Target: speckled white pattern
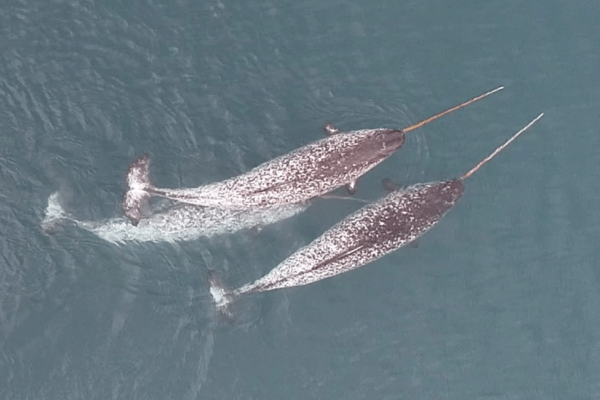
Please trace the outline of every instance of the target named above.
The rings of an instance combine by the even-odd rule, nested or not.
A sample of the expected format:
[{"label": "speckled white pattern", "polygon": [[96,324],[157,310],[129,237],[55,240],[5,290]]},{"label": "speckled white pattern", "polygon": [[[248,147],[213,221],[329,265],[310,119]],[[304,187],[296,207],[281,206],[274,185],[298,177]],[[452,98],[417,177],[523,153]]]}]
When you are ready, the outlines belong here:
[{"label": "speckled white pattern", "polygon": [[301,248],[263,277],[214,300],[219,310],[226,310],[229,302],[243,294],[309,284],[365,265],[411,242],[421,236],[437,223],[454,205],[465,189],[462,180],[449,181],[420,184],[392,192],[383,198],[360,209],[335,225],[307,246]]},{"label": "speckled white pattern", "polygon": [[[219,182],[189,189],[164,189],[148,186],[148,193],[191,204],[242,210],[264,208],[302,202],[324,194],[354,181],[384,160],[404,143],[404,135],[401,131],[385,129],[370,129],[334,134],[267,162],[242,175]],[[138,168],[148,168],[148,163],[139,163],[140,158],[133,163],[129,170],[128,182],[134,191],[138,191],[146,180]],[[123,208],[127,216],[136,218],[130,210],[138,198],[133,195],[131,204],[124,202]]]}]

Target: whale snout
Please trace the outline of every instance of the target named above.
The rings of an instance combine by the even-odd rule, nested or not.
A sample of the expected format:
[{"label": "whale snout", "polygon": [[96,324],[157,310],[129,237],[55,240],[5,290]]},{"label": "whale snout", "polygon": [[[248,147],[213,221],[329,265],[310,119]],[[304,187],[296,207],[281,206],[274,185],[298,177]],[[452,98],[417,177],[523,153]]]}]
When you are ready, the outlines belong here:
[{"label": "whale snout", "polygon": [[405,142],[405,134],[403,130],[388,130],[383,133],[382,141],[384,149],[388,150],[392,152],[397,150],[402,147]]}]

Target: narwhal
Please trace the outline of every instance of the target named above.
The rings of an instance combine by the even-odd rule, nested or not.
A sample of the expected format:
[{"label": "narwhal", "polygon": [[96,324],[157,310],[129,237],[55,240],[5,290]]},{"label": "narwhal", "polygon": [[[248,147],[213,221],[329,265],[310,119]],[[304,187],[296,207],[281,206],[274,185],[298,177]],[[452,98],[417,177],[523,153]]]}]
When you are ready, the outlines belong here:
[{"label": "narwhal", "polygon": [[502,86],[403,129],[370,129],[342,132],[330,123],[323,125],[328,136],[264,163],[241,175],[222,181],[194,188],[168,189],[158,188],[151,184],[149,177],[150,156],[146,154],[132,162],[129,166],[126,180],[128,188],[122,202],[122,210],[135,226],[143,217],[141,210],[151,196],[159,196],[194,205],[241,210],[267,208],[303,202],[322,195],[345,185],[351,194],[355,191],[357,179],[386,159],[405,143],[405,134],[450,113],[484,98],[502,89]]},{"label": "narwhal", "polygon": [[251,210],[234,210],[205,207],[170,201],[166,204],[153,208],[138,225],[134,227],[123,215],[98,221],[80,220],[64,210],[59,200],[60,194],[56,191],[48,198],[48,205],[41,226],[47,233],[55,232],[67,222],[90,232],[102,239],[115,244],[150,242],[177,242],[195,240],[202,237],[209,238],[215,236],[235,233],[242,230],[262,228],[299,214],[309,206],[309,202],[291,204],[269,209]]},{"label": "narwhal", "polygon": [[209,277],[211,294],[219,311],[229,315],[228,305],[242,295],[283,288],[310,284],[360,267],[378,259],[416,240],[439,222],[444,215],[452,208],[463,194],[465,180],[482,167],[543,116],[542,113],[489,155],[461,177],[445,181],[417,184],[391,192],[382,198],[363,207],[332,227],[314,241],[298,250],[263,277],[232,291],[226,290],[214,275]]}]

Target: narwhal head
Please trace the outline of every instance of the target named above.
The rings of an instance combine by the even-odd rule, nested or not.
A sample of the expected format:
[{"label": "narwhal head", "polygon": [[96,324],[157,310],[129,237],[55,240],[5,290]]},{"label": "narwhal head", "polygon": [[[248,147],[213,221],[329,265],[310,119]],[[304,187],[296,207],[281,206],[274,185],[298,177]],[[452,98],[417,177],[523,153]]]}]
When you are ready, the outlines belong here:
[{"label": "narwhal head", "polygon": [[405,142],[405,134],[403,130],[399,129],[380,129],[378,133],[378,137],[380,137],[380,141],[383,151],[389,152],[390,154],[401,148]]},{"label": "narwhal head", "polygon": [[402,147],[405,142],[405,134],[403,130],[395,129],[387,129],[382,128],[378,129],[373,129],[369,136],[369,140],[365,140],[360,151],[365,159],[365,158],[380,160],[389,156]]}]

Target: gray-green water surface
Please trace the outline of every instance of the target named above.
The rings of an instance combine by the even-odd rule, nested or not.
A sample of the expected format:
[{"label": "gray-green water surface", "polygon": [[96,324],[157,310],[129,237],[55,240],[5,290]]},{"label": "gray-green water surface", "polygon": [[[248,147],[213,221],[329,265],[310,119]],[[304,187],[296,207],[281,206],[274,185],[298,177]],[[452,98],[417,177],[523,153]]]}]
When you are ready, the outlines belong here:
[{"label": "gray-green water surface", "polygon": [[[600,3],[592,1],[328,1],[104,1],[8,0],[0,8],[0,398],[15,399],[600,399],[600,277],[599,214]],[[119,215],[125,168],[136,155],[151,152],[153,181],[167,187],[193,186],[224,179],[323,136],[321,125],[329,120],[344,130],[375,127],[403,127],[501,84],[506,90],[410,134],[404,148],[360,181],[357,197],[373,199],[384,194],[380,181],[387,176],[403,184],[458,177],[541,111],[546,116],[507,150],[468,181],[465,196],[443,221],[423,238],[418,248],[404,248],[364,268],[309,286],[256,295],[239,302],[237,319],[231,324],[220,322],[212,307],[205,274],[212,268],[232,287],[254,280],[358,207],[358,203],[322,199],[296,217],[263,229],[173,245],[165,243],[115,246],[73,226],[48,236],[39,227],[49,194],[59,189],[69,211],[79,218],[95,220]]]}]

